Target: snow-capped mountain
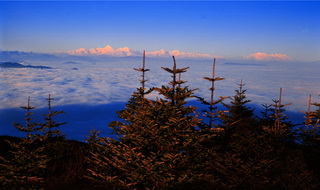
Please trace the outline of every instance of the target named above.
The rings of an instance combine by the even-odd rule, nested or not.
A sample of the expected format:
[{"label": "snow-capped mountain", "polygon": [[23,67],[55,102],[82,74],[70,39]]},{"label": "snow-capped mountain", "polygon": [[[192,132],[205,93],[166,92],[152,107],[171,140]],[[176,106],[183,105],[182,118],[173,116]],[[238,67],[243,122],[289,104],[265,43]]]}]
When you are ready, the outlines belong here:
[{"label": "snow-capped mountain", "polygon": [[[81,55],[79,56],[88,55],[106,55],[119,57],[132,56],[141,56],[142,52],[141,51],[133,50],[128,47],[124,47],[116,49],[113,48],[109,45],[106,46],[102,48],[98,47],[99,48],[93,48],[89,49],[81,48],[74,50],[60,52],[63,53],[67,53],[73,55]],[[213,58],[213,56],[208,54],[202,54],[194,53],[182,52],[178,50],[166,51],[163,49],[160,50],[151,52],[146,51],[146,55],[153,57],[164,57],[173,56],[187,58]]]}]

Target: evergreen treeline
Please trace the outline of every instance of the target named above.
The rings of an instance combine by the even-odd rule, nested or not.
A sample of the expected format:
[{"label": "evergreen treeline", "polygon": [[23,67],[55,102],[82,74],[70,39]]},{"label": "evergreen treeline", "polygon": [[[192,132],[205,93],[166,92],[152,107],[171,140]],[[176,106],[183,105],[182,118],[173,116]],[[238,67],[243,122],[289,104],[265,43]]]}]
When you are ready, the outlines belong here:
[{"label": "evergreen treeline", "polygon": [[[66,123],[55,123],[54,118],[64,112],[51,110],[52,97],[48,97],[48,112],[44,114],[44,123],[36,123],[32,121],[33,107],[28,99],[28,105],[22,108],[26,110],[25,125],[13,124],[20,131],[25,132],[26,136],[22,138],[4,136],[0,137],[0,183],[1,189],[320,189],[320,138],[319,134],[320,104],[311,102],[310,98],[308,111],[304,112],[306,121],[296,131],[296,126],[286,120],[285,109],[286,105],[282,104],[281,95],[281,88],[279,99],[273,101],[272,105],[264,105],[264,111],[259,115],[254,114],[254,110],[246,105],[251,101],[246,98],[245,84],[241,81],[233,97],[214,97],[215,83],[224,79],[215,76],[215,59],[211,77],[202,77],[210,83],[210,101],[194,95],[195,89],[190,89],[181,78],[188,68],[178,68],[173,56],[174,67],[162,69],[171,74],[172,78],[168,84],[160,87],[145,88],[145,75],[147,71],[144,56],[142,68],[134,69],[142,73],[141,86],[135,91],[123,110],[118,112],[119,121],[110,122],[109,126],[117,136],[117,139],[99,136],[99,131],[91,131],[85,143],[65,139],[58,128]],[[196,98],[208,108],[199,113],[196,107],[186,104],[190,98]],[[151,93],[160,94],[156,100],[147,97]],[[222,104],[228,111],[221,111],[217,109],[217,104]],[[310,112],[310,106],[315,106],[318,110]],[[208,118],[202,121],[199,115],[203,115]]]}]

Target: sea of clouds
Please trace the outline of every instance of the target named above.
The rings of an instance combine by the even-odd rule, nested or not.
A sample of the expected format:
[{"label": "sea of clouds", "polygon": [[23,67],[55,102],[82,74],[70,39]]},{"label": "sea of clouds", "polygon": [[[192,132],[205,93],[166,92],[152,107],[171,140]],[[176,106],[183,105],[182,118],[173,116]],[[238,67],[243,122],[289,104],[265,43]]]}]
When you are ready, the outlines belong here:
[{"label": "sea of clouds", "polygon": [[[18,61],[37,66],[48,66],[54,69],[12,68],[0,68],[0,125],[1,129],[0,134],[18,134],[12,127],[11,122],[23,122],[24,114],[19,107],[26,105],[28,96],[30,96],[32,105],[38,107],[39,112],[45,112],[46,100],[49,94],[55,99],[52,103],[55,109],[63,109],[66,113],[60,119],[69,122],[65,128],[68,138],[77,139],[83,139],[84,132],[93,128],[104,130],[105,135],[111,134],[106,128],[108,122],[116,119],[116,111],[121,110],[132,94],[140,85],[141,73],[132,69],[141,67],[142,57],[102,57],[98,58],[90,57],[67,56],[63,57],[46,59],[41,56],[34,56],[30,58],[15,56],[13,60],[5,59],[0,61]],[[282,103],[293,103],[286,109],[292,112],[306,111],[309,93],[313,98],[313,102],[319,102],[320,89],[319,84],[319,78],[320,62],[303,63],[286,61],[282,62],[263,61],[234,61],[219,59],[217,61],[215,75],[226,79],[216,83],[215,97],[222,96],[233,96],[242,78],[245,85],[247,97],[259,108],[263,104],[271,104],[273,99],[279,99],[279,89],[283,88]],[[192,88],[198,88],[195,94],[208,100],[210,96],[210,83],[201,77],[211,77],[212,59],[177,59],[178,68],[189,67],[188,72],[182,74],[182,80],[189,81],[185,84]],[[165,85],[171,80],[170,74],[166,73],[161,67],[172,67],[173,63],[172,58],[150,58],[146,57],[146,67],[152,71],[146,73],[146,88],[151,87]],[[157,94],[152,94],[149,98],[155,98]]]}]

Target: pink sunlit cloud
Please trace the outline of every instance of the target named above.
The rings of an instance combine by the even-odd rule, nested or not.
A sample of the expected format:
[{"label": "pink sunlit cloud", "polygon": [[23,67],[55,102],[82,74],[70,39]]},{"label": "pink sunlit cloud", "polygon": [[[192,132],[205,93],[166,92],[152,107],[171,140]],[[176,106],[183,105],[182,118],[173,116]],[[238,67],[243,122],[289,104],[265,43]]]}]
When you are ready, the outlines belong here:
[{"label": "pink sunlit cloud", "polygon": [[284,54],[268,54],[260,52],[258,52],[256,53],[251,54],[243,57],[247,59],[252,59],[261,61],[265,60],[270,61],[288,61],[292,59],[288,56]]}]

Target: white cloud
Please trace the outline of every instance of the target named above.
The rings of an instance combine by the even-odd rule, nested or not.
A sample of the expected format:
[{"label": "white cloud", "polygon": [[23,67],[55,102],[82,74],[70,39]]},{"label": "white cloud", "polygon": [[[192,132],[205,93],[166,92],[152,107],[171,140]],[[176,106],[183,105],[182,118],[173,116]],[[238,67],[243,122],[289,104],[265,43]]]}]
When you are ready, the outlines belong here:
[{"label": "white cloud", "polygon": [[[54,63],[49,61],[45,62],[41,60],[37,64],[54,67],[58,69],[45,70],[25,68],[19,69],[6,69],[0,68],[0,111],[7,114],[8,108],[18,108],[27,104],[27,97],[31,96],[31,105],[39,107],[47,107],[46,99],[49,93],[55,99],[52,103],[54,110],[61,110],[56,106],[64,106],[65,115],[66,119],[61,121],[67,121],[68,138],[83,139],[83,135],[92,127],[104,131],[105,135],[109,135],[106,126],[108,122],[117,119],[114,114],[123,107],[113,107],[115,102],[127,102],[133,92],[139,87],[140,73],[132,70],[141,66],[141,60],[134,58],[124,59],[120,58],[97,61],[93,63],[89,61],[78,61],[80,64],[64,64],[65,60],[70,62],[70,58]],[[223,64],[218,58],[216,70],[216,75],[227,79],[217,82],[215,86],[215,98],[222,96],[232,96],[241,78],[246,84],[247,96],[254,103],[259,105],[264,103],[268,104],[272,103],[272,99],[277,99],[279,95],[279,88],[283,87],[283,103],[294,103],[286,109],[296,112],[307,109],[307,97],[311,93],[315,101],[320,102],[320,91],[317,87],[319,82],[318,71],[320,67],[320,63],[296,63],[286,62],[282,64],[248,65],[231,65]],[[210,83],[201,77],[211,76],[212,60],[182,60],[177,58],[177,66],[181,68],[189,66],[188,72],[182,74],[182,80],[187,80],[189,88],[200,88],[194,93],[209,100],[210,96]],[[170,75],[159,67],[172,67],[172,58],[167,59],[147,59],[146,67],[152,71],[146,73],[146,87],[166,85],[171,79]],[[20,115],[11,118],[23,120],[23,110]],[[1,134],[17,134],[14,130],[8,132],[4,130]],[[2,126],[10,126],[14,120],[9,120],[6,125],[0,122]],[[154,98],[158,95],[153,93],[149,97]],[[159,51],[160,55],[166,51]],[[79,70],[72,70],[76,66]]]},{"label": "white cloud", "polygon": [[[134,90],[139,87],[140,73],[134,71],[132,68],[139,68],[141,63],[139,59],[127,59],[127,62],[116,62],[104,61],[92,63],[90,62],[82,62],[76,65],[63,64],[66,60],[53,64],[44,64],[58,69],[45,70],[35,69],[0,69],[0,78],[1,82],[0,97],[0,108],[18,107],[26,104],[27,97],[31,95],[32,104],[39,107],[46,106],[45,98],[50,94],[57,99],[52,103],[55,105],[60,105],[84,103],[98,105],[113,102],[126,102]],[[272,99],[278,98],[278,91],[281,86],[284,90],[284,103],[292,102],[294,104],[288,109],[303,110],[306,105],[304,100],[311,94],[315,97],[320,94],[320,90],[316,88],[318,81],[318,72],[320,64],[314,63],[309,65],[286,62],[283,64],[251,65],[247,66],[239,65],[229,65],[221,64],[219,60],[217,62],[216,75],[227,79],[216,84],[216,97],[233,95],[239,81],[243,79],[248,90],[248,97],[253,99],[254,104],[271,103]],[[190,66],[190,70],[182,75],[182,80],[187,80],[190,87],[200,89],[195,93],[209,99],[209,93],[208,89],[210,85],[207,81],[200,79],[204,76],[211,76],[211,60],[199,62],[188,61],[184,62],[178,59],[177,62],[179,68]],[[152,70],[146,73],[147,87],[159,86],[167,84],[172,77],[160,68],[162,66],[171,67],[170,58],[165,61],[155,59],[147,63],[147,68]],[[72,70],[75,65],[79,70]]]}]

